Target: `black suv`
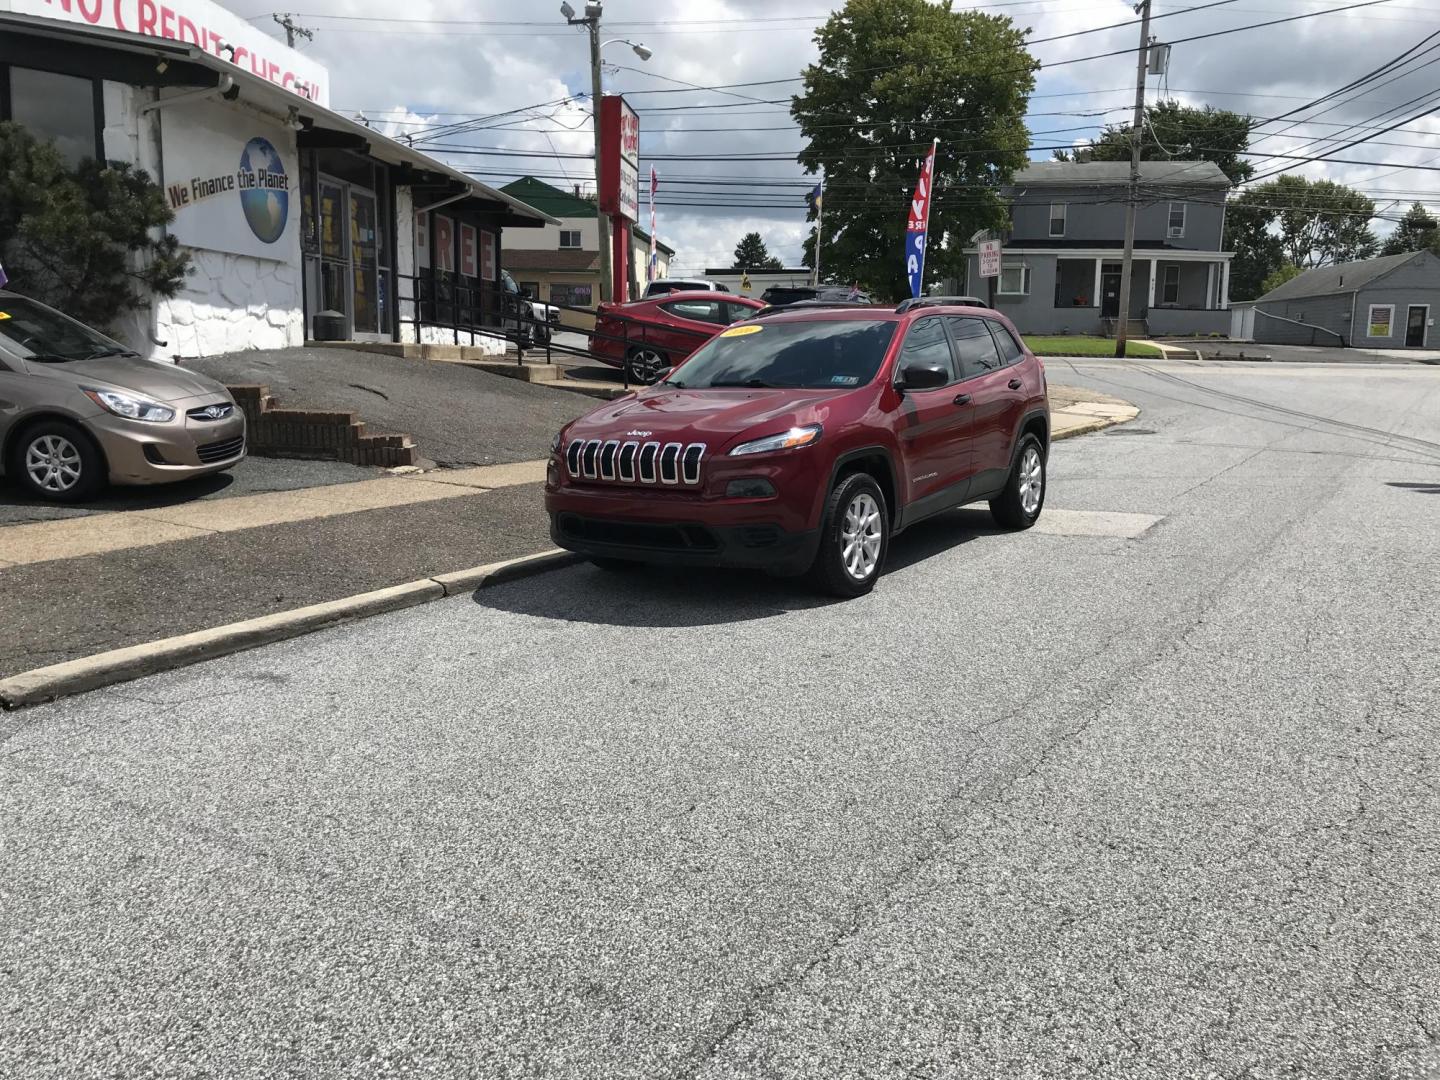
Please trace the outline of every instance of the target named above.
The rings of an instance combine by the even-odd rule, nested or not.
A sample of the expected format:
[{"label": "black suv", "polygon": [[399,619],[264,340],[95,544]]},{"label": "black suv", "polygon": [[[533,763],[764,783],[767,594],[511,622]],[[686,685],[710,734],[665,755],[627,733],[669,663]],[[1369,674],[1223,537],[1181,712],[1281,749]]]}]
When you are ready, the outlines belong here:
[{"label": "black suv", "polygon": [[869,294],[844,286],[773,286],[765,291],[760,297],[761,301],[772,307],[782,307],[804,301],[817,300],[831,302],[841,302],[850,301],[866,304],[873,302]]}]

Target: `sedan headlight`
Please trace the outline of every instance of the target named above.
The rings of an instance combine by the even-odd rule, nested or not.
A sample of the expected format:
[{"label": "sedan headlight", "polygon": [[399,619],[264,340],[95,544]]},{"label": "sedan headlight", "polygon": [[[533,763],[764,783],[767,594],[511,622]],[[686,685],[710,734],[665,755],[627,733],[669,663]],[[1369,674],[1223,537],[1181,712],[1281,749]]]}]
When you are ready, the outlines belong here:
[{"label": "sedan headlight", "polygon": [[92,400],[110,413],[127,419],[156,422],[166,422],[174,419],[176,414],[172,408],[150,400],[115,391],[84,389],[84,393]]},{"label": "sedan headlight", "polygon": [[801,427],[794,427],[788,431],[738,445],[729,452],[729,456],[737,456],[772,452],[803,447],[818,441],[822,433],[822,425],[817,424]]}]

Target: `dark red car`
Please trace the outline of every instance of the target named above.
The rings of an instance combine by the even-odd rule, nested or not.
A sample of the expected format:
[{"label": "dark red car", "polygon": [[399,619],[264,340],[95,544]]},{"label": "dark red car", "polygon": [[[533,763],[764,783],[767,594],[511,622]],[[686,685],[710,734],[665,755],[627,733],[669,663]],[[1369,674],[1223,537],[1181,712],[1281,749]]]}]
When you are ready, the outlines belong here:
[{"label": "dark red car", "polygon": [[648,386],[729,324],[751,317],[766,305],[747,297],[711,292],[680,292],[624,304],[600,303],[590,349],[602,362],[627,369],[630,380]]},{"label": "dark red car", "polygon": [[924,518],[964,504],[987,500],[997,521],[1009,528],[1028,529],[1043,510],[1050,423],[1045,371],[1004,315],[952,299],[928,298],[891,307],[782,309],[723,330],[660,383],[604,405],[573,421],[555,436],[545,495],[554,542],[610,569],[645,562],[762,567],[780,575],[808,572],[824,590],[851,597],[869,591],[880,573],[891,536]]}]

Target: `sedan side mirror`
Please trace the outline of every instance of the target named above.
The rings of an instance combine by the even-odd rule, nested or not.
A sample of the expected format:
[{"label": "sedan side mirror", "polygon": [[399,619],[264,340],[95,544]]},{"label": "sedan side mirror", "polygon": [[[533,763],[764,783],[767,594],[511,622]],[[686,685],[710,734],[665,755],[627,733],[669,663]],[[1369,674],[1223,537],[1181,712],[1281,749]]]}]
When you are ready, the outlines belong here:
[{"label": "sedan side mirror", "polygon": [[902,373],[901,385],[903,389],[922,390],[942,387],[948,384],[950,380],[949,372],[943,366],[932,364],[907,366]]}]

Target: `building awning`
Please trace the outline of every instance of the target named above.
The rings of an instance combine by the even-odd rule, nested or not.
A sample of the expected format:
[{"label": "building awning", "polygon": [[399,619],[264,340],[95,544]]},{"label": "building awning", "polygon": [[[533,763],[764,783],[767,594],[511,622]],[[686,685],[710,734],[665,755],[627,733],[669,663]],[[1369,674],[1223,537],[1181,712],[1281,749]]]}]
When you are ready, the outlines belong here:
[{"label": "building awning", "polygon": [[449,188],[451,193],[498,205],[507,214],[508,224],[530,227],[560,223],[557,219],[412,147],[257,76],[244,69],[188,43],[9,12],[0,12],[0,26],[40,37],[141,55],[183,64],[193,77],[176,78],[178,72],[168,72],[169,78],[156,77],[154,84],[204,88],[205,71],[210,73],[217,88],[228,75],[239,92],[236,100],[282,121],[300,125],[304,131],[324,130],[343,134],[367,145],[368,155],[386,163],[408,168],[418,176],[414,183]]}]

